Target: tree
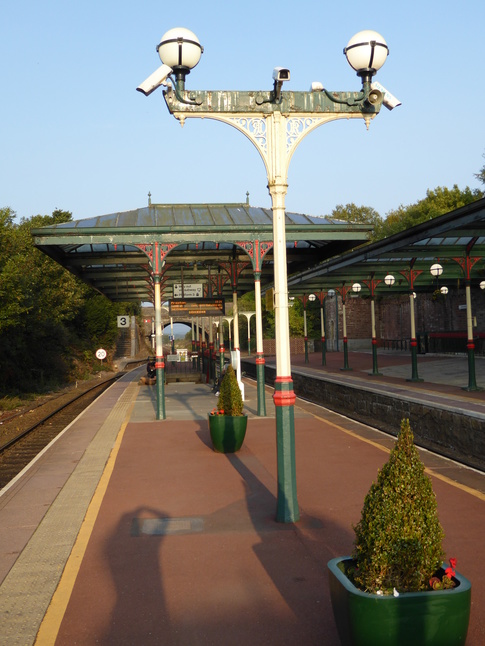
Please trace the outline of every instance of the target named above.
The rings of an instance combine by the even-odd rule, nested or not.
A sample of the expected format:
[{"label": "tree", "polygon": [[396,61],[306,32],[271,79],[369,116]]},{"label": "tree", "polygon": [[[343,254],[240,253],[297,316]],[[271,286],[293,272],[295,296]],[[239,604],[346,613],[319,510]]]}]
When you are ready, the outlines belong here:
[{"label": "tree", "polygon": [[427,191],[426,197],[414,204],[406,206],[401,205],[395,210],[389,212],[381,226],[375,232],[375,239],[381,239],[402,231],[471,203],[484,196],[481,190],[476,189],[472,190],[468,187],[462,190],[455,184],[452,189],[440,187]]},{"label": "tree", "polygon": [[373,208],[368,206],[358,206],[353,203],[349,203],[344,206],[340,204],[333,209],[330,218],[342,220],[351,223],[362,223],[375,225],[381,222],[381,217],[377,211]]},{"label": "tree", "polygon": [[23,218],[18,225],[13,222],[13,212],[8,209],[2,209],[0,219],[0,239],[1,243],[0,262],[0,332],[4,332],[8,327],[25,328],[37,322],[57,323],[73,319],[82,305],[88,289],[83,283],[58,264],[34,247],[31,232],[33,228],[69,221],[72,217],[70,213],[57,210],[50,216],[35,216],[29,220]]},{"label": "tree", "polygon": [[93,357],[96,344],[101,342],[109,347],[117,337],[116,314],[139,314],[139,305],[131,303],[114,304],[96,292],[39,250],[33,244],[32,229],[70,221],[72,217],[71,212],[56,210],[49,216],[38,215],[15,223],[15,213],[9,208],[1,208],[0,216],[0,392],[38,391],[65,381],[72,372],[76,357],[84,358],[83,350],[89,350]]},{"label": "tree", "polygon": [[[485,164],[481,169],[479,173],[475,174],[475,177],[483,184],[485,184]],[[481,156],[485,158],[485,153]]]}]

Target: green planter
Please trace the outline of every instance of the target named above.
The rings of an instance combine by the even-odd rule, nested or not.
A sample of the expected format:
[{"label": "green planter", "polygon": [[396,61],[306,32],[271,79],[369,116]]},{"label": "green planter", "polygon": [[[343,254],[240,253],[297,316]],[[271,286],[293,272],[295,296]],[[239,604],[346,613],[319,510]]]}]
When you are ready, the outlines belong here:
[{"label": "green planter", "polygon": [[457,573],[454,578],[457,583],[457,587],[446,590],[434,590],[412,593],[402,593],[398,597],[365,593],[354,586],[344,573],[344,563],[353,560],[349,557],[338,557],[328,563],[331,600],[335,619],[342,646],[459,646],[465,644],[469,621],[471,598],[471,584],[467,579]]},{"label": "green planter", "polygon": [[247,425],[247,415],[238,416],[216,415],[209,415],[209,428],[214,450],[221,453],[232,453],[238,451],[241,447],[245,437]]}]

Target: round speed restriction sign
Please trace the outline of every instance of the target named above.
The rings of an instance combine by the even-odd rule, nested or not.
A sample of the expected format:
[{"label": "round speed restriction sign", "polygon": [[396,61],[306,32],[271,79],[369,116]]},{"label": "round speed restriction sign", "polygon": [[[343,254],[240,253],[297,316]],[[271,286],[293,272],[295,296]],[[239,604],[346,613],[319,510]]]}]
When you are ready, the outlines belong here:
[{"label": "round speed restriction sign", "polygon": [[101,348],[96,351],[96,357],[101,360],[105,359],[107,355],[106,351],[103,349]]}]

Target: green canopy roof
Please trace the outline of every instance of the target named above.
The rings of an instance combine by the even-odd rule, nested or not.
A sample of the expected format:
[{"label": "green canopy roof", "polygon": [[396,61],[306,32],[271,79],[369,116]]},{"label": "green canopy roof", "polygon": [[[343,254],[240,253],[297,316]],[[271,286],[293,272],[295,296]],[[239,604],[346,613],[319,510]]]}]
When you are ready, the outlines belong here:
[{"label": "green canopy roof", "polygon": [[290,293],[298,294],[319,291],[343,285],[351,285],[355,282],[362,283],[362,294],[365,294],[365,284],[361,281],[380,280],[378,290],[382,293],[390,293],[383,279],[388,274],[393,274],[396,280],[391,291],[409,291],[409,285],[403,273],[412,269],[416,275],[413,287],[415,291],[430,291],[436,288],[436,279],[430,274],[430,267],[435,263],[442,264],[443,272],[439,280],[439,286],[456,284],[466,276],[467,253],[472,260],[471,279],[478,283],[485,277],[485,199],[481,199],[456,210],[430,220],[377,242],[364,245],[353,251],[323,262],[317,266],[291,276],[288,281]]},{"label": "green canopy roof", "polygon": [[[247,204],[151,204],[143,208],[59,224],[32,230],[35,245],[84,281],[113,300],[153,301],[153,289],[148,248],[158,242],[168,250],[163,271],[163,293],[165,300],[172,297],[173,285],[182,282],[204,282],[210,284],[210,293],[232,295],[234,284],[227,276],[228,263],[237,263],[237,292],[242,293],[253,290],[255,269],[261,272],[261,281],[263,285],[273,281],[273,255],[272,251],[273,227],[271,209],[253,207]],[[371,229],[369,225],[349,223],[324,217],[318,217],[295,213],[286,213],[287,262],[289,274],[303,270],[365,242]],[[263,247],[265,251],[264,259],[260,251]]]}]

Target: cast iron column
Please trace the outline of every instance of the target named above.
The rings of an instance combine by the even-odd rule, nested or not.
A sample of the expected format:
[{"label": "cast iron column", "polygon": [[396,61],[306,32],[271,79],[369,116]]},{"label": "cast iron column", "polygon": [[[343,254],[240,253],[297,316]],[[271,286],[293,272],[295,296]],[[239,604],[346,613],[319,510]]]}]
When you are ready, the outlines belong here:
[{"label": "cast iron column", "polygon": [[256,366],[257,388],[257,412],[258,416],[266,416],[265,380],[265,364],[263,344],[262,317],[261,292],[260,272],[255,272],[255,297],[256,319]]}]

